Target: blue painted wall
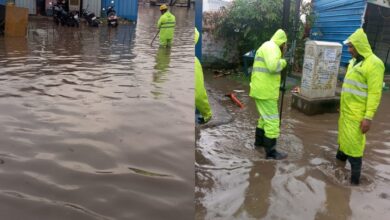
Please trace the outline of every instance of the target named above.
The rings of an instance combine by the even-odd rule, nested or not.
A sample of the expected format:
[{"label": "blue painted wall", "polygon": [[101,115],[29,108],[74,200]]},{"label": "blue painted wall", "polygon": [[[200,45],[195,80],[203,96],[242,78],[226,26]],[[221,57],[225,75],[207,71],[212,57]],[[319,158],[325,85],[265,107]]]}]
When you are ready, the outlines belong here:
[{"label": "blue painted wall", "polygon": [[5,5],[6,0],[0,0],[0,5]]},{"label": "blue painted wall", "polygon": [[202,27],[203,9],[203,0],[196,0],[195,5],[195,26],[199,32],[199,38],[198,42],[195,47],[195,55],[200,61],[202,57]]},{"label": "blue painted wall", "polygon": [[[121,17],[134,21],[137,21],[138,15],[138,0],[114,0],[114,5],[118,16]],[[111,1],[113,0],[102,0],[102,7],[105,8],[109,7],[111,5]]]},{"label": "blue painted wall", "polygon": [[[315,22],[312,28],[311,33],[311,39],[316,40],[329,41],[342,43],[350,35],[358,28],[362,27],[365,10],[367,4],[366,0],[313,0],[314,9],[315,17]],[[341,65],[347,65],[351,57],[346,46],[344,44],[341,60]]]}]

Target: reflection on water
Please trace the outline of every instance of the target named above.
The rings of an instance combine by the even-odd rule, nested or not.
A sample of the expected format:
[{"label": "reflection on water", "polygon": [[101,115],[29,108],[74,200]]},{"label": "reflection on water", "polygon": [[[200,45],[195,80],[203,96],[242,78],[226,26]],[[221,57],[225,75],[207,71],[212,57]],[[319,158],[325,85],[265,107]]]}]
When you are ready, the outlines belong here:
[{"label": "reflection on water", "polygon": [[[211,99],[219,103],[233,116],[234,120],[216,127],[203,127],[197,130],[196,157],[196,185],[195,189],[196,219],[325,219],[387,219],[390,214],[388,207],[390,195],[389,172],[390,160],[386,159],[390,152],[388,148],[390,141],[390,117],[386,112],[389,107],[390,99],[390,93],[384,92],[382,102],[367,138],[367,146],[365,156],[363,160],[363,168],[360,187],[351,187],[349,183],[350,173],[350,164],[339,164],[335,158],[337,147],[337,114],[327,114],[312,116],[307,116],[289,107],[291,97],[287,95],[282,124],[282,133],[278,141],[278,148],[289,153],[288,159],[283,161],[265,161],[263,149],[253,149],[254,132],[258,116],[253,102],[247,94],[249,88],[225,78],[214,78],[206,73],[206,80],[208,88],[213,88],[208,92]],[[243,90],[247,92],[238,94],[239,99],[247,106],[243,111],[223,95],[233,90]],[[218,108],[214,108],[214,114],[219,115]]]},{"label": "reflection on water", "polygon": [[[0,150],[0,207],[1,219],[161,219],[184,219],[188,216],[193,216],[193,191],[194,187],[193,162],[194,127],[193,122],[193,29],[194,15],[193,10],[178,8],[171,9],[178,19],[174,45],[170,51],[159,50],[157,46],[151,47],[150,43],[156,32],[155,24],[160,15],[158,7],[146,7],[140,6],[138,25],[120,25],[116,29],[103,26],[94,29],[82,24],[81,28],[56,27],[51,20],[31,16],[27,38],[0,38],[0,139],[2,146]],[[160,94],[157,100],[154,91]]]},{"label": "reflection on water", "polygon": [[168,78],[166,75],[168,72],[170,61],[171,48],[169,47],[159,47],[158,50],[155,60],[155,64],[154,69],[157,71],[153,73],[153,85],[155,86],[155,90],[151,92],[155,95],[155,99],[162,95],[161,91],[158,91],[161,89],[160,84],[164,83]]}]

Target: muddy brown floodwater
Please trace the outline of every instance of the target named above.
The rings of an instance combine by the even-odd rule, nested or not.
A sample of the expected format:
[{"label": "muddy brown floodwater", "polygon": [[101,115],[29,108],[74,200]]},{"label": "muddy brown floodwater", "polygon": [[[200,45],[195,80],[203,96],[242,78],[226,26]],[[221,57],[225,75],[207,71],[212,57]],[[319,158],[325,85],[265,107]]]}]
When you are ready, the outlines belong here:
[{"label": "muddy brown floodwater", "polygon": [[[337,147],[337,126],[338,114],[325,114],[313,116],[307,116],[290,107],[291,94],[287,94],[283,116],[281,132],[281,136],[278,141],[278,148],[289,153],[288,159],[279,162],[264,160],[264,153],[253,148],[255,126],[258,117],[254,103],[248,95],[249,88],[227,78],[214,78],[207,74],[206,81],[217,120],[225,120],[225,123],[216,123],[212,126],[197,128],[196,159],[196,183],[195,190],[196,212],[196,219],[301,219],[317,219],[321,220],[332,219],[378,219],[383,220],[390,219],[390,115],[388,114],[390,106],[390,94],[388,90],[383,93],[381,104],[367,137],[367,144],[363,163],[361,185],[357,187],[350,186],[349,182],[350,168],[349,164],[344,166],[336,163],[335,158]],[[246,106],[246,109],[238,109],[225,94],[234,90],[245,90],[237,95]],[[234,121],[226,120],[226,115],[230,115]]]},{"label": "muddy brown floodwater", "polygon": [[193,96],[194,42],[193,37],[194,11],[181,8],[171,9],[178,19],[173,49],[158,49],[158,37],[151,48],[150,43],[157,31],[155,26],[160,14],[158,7],[140,6],[138,25],[120,25],[116,30],[107,27],[91,28],[83,24],[80,28],[58,27],[51,20],[40,18],[30,18],[27,38],[0,38],[0,219],[56,220],[67,219],[81,220],[176,219],[186,219],[194,214],[193,202],[194,182],[194,111]]}]

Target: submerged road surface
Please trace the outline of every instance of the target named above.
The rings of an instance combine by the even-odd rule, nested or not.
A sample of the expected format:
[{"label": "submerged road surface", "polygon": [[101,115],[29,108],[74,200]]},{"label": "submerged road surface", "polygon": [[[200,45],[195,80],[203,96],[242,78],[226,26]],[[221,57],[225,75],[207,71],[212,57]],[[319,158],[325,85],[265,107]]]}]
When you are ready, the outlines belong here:
[{"label": "submerged road surface", "polygon": [[[211,99],[217,107],[213,109],[215,115],[226,115],[226,109],[232,116],[234,120],[218,126],[202,127],[197,130],[196,157],[196,184],[195,188],[196,214],[196,219],[214,220],[219,219],[311,219],[355,219],[359,220],[374,219],[386,220],[390,218],[390,116],[388,112],[390,105],[390,92],[384,91],[381,104],[367,137],[367,143],[362,171],[361,186],[353,187],[349,185],[350,166],[339,164],[335,161],[337,147],[337,128],[338,114],[325,114],[313,116],[307,116],[290,107],[291,95],[287,94],[281,129],[281,136],[278,141],[278,149],[289,153],[288,159],[281,161],[269,161],[264,159],[264,152],[253,147],[256,126],[258,117],[254,103],[247,94],[249,88],[226,78],[213,78],[207,74],[206,79]],[[238,108],[225,94],[233,90],[243,91],[236,94],[246,106],[245,110]]]},{"label": "submerged road surface", "polygon": [[115,29],[103,25],[98,28],[91,28],[83,24],[80,28],[74,28],[57,26],[49,19],[30,18],[27,38],[0,38],[0,219],[57,220],[88,220],[169,219],[186,219],[194,214],[193,202],[194,182],[194,106],[193,102],[194,37],[194,11],[183,8],[172,8],[177,20],[173,49],[158,49],[158,37],[151,48],[150,43],[156,32],[156,23],[160,15],[158,7],[140,6],[138,24],[121,24]]}]

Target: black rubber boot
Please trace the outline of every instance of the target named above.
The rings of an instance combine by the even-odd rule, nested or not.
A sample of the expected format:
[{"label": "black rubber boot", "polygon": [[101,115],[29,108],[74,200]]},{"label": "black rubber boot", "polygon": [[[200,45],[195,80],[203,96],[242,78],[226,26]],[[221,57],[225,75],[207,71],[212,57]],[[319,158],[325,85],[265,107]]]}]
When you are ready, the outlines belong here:
[{"label": "black rubber boot", "polygon": [[266,155],[266,159],[282,160],[283,159],[287,158],[288,154],[283,152],[278,152],[275,148],[276,142],[276,138],[271,139],[264,136],[263,140],[263,144],[265,148]]},{"label": "black rubber boot", "polygon": [[348,157],[348,161],[350,162],[351,166],[351,176],[350,183],[353,185],[359,185],[360,181],[361,170],[362,164],[362,157]]},{"label": "black rubber boot", "polygon": [[254,146],[256,147],[260,147],[263,146],[264,130],[260,128],[256,127],[255,140]]},{"label": "black rubber boot", "polygon": [[336,155],[336,159],[337,159],[344,162],[347,160],[348,156],[342,152],[343,151],[338,150]]}]

